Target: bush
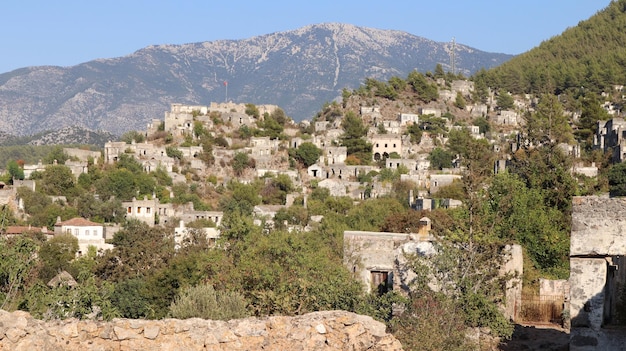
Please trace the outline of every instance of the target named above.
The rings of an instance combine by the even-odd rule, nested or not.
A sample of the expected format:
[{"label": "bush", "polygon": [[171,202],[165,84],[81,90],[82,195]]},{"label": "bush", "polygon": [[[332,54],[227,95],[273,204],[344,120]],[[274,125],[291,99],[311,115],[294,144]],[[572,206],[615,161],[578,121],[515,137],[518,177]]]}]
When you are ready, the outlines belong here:
[{"label": "bush", "polygon": [[248,314],[246,308],[247,303],[243,295],[236,292],[224,291],[216,291],[211,284],[202,284],[189,288],[183,290],[170,306],[170,313],[173,318],[183,319],[192,318],[199,318],[215,320],[228,320],[246,317]]}]

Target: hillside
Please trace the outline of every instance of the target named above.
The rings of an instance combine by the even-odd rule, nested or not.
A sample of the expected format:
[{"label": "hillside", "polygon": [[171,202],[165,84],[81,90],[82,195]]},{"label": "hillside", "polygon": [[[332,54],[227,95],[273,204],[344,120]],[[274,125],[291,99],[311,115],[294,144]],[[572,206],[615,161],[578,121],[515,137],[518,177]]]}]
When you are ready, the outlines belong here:
[{"label": "hillside", "polygon": [[612,85],[623,85],[626,81],[626,16],[626,0],[614,1],[605,9],[574,27],[566,30],[561,34],[541,43],[538,47],[516,57],[502,65],[487,72],[483,72],[490,86],[502,88],[516,94],[527,93],[542,93],[547,92],[559,94],[568,91],[589,90],[598,93],[612,89]]},{"label": "hillside", "polygon": [[[295,120],[310,119],[323,103],[339,97],[343,88],[357,88],[366,77],[387,79],[395,75],[403,77],[415,69],[424,72],[433,69],[439,63],[445,66],[449,63],[450,43],[440,43],[399,31],[371,29],[344,24],[331,23],[304,27],[296,30],[265,35],[242,40],[226,40],[178,45],[149,46],[125,57],[95,60],[71,67],[27,67],[0,75],[0,130],[15,135],[27,135],[71,125],[94,130],[104,130],[118,135],[129,130],[142,130],[151,119],[159,118],[172,102],[206,105],[211,102],[228,100],[261,104],[269,103],[281,106]],[[456,68],[468,76],[482,68],[494,67],[510,59],[511,55],[488,53],[460,44],[456,44]]]}]

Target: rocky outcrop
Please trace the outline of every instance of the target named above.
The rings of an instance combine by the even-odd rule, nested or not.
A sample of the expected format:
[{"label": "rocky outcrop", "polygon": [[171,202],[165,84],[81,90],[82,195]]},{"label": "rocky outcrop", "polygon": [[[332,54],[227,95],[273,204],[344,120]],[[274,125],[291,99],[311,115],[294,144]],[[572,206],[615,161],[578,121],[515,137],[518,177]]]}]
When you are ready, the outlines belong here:
[{"label": "rocky outcrop", "polygon": [[250,318],[227,321],[215,321],[199,319],[175,320],[177,319],[147,320],[115,319],[109,322],[99,321],[59,320],[43,321],[32,318],[27,312],[17,311],[12,313],[0,310],[0,351],[11,350],[149,350],[291,350],[403,350],[400,342],[386,332],[385,325],[369,317],[342,311],[331,311],[317,312],[295,317],[278,316],[261,318]]}]

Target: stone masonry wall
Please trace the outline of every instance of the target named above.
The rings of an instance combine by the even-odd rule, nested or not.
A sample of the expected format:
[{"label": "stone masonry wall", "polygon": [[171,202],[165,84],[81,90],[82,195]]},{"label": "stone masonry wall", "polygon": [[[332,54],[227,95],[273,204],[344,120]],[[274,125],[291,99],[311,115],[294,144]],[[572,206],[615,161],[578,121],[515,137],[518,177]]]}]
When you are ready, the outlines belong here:
[{"label": "stone masonry wall", "polygon": [[570,246],[570,256],[589,255],[622,255],[626,254],[626,198],[613,198],[597,196],[573,197],[571,241]]},{"label": "stone masonry wall", "polygon": [[174,319],[156,320],[141,320],[115,319],[109,322],[97,321],[60,320],[44,321],[34,319],[27,312],[19,311],[10,313],[0,310],[0,351],[43,350],[120,350],[183,350],[187,351],[200,350],[341,350],[401,351],[403,346],[391,335],[386,333],[385,325],[369,317],[342,311],[331,311],[317,312],[295,317],[285,317],[279,316],[260,318],[250,318],[227,321],[215,321],[199,319],[178,320]]},{"label": "stone masonry wall", "polygon": [[610,324],[614,318],[616,301],[619,301],[619,288],[626,280],[623,255],[626,255],[626,198],[611,198],[607,196],[590,196],[586,197],[573,197],[572,224],[570,247],[570,305],[571,325],[569,346],[571,351],[604,350],[624,350],[626,343],[626,329]]}]

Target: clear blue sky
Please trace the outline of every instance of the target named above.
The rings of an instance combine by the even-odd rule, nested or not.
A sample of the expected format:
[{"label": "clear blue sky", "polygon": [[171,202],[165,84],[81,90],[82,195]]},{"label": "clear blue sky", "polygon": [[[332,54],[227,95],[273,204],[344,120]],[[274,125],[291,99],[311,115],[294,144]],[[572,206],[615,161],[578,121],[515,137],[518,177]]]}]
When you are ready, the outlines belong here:
[{"label": "clear blue sky", "polygon": [[27,66],[44,65],[70,66],[98,58],[110,58],[123,56],[149,45],[164,44],[179,44],[226,39],[238,39],[299,28],[313,23],[338,22],[374,28],[399,30],[440,42],[450,41],[454,37],[457,42],[483,51],[516,54],[522,53],[590,17],[607,6],[611,0],[534,0],[518,1],[496,0],[431,0],[427,1],[415,0],[383,1],[361,0],[266,1],[250,0],[171,0],[5,0],[0,5],[0,73]]}]

